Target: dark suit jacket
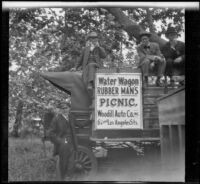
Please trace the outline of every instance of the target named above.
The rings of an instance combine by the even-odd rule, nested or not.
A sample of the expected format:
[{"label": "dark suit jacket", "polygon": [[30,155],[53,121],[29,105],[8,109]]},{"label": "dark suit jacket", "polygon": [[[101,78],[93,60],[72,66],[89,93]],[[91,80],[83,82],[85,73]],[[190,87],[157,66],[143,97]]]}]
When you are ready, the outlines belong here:
[{"label": "dark suit jacket", "polygon": [[143,44],[139,44],[137,48],[137,50],[140,60],[139,66],[142,65],[144,60],[147,56],[147,55],[158,56],[162,57],[163,56],[161,52],[158,44],[154,42],[150,42],[150,49],[146,50],[148,49],[145,49]]},{"label": "dark suit jacket", "polygon": [[[76,67],[77,68],[79,68],[81,65],[83,70],[84,69],[88,63],[89,53],[90,55],[90,49],[89,47],[85,47],[81,53],[81,55],[78,60]],[[105,50],[101,47],[98,47],[94,48],[94,53],[96,60],[95,62],[99,65],[100,65],[100,58],[105,58],[106,56]]]},{"label": "dark suit jacket", "polygon": [[177,41],[177,43],[175,47],[175,50],[171,48],[170,43],[171,42],[168,42],[163,46],[161,51],[162,51],[163,54],[166,59],[167,61],[167,59],[171,59],[173,60],[177,58],[178,57],[182,56],[183,60],[185,60],[185,43],[180,41]]},{"label": "dark suit jacket", "polygon": [[54,117],[53,117],[49,127],[47,131],[47,137],[49,137],[52,142],[55,142],[57,137],[62,138],[66,136],[66,135],[70,135],[71,134],[70,129],[69,122],[64,118],[62,114],[58,114],[56,115],[55,113]]}]

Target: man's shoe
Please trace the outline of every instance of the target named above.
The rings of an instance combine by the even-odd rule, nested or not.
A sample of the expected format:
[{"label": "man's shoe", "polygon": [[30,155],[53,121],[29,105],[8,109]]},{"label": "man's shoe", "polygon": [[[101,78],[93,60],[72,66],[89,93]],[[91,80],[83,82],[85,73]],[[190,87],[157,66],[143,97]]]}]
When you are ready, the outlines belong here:
[{"label": "man's shoe", "polygon": [[170,84],[169,85],[170,87],[174,87],[175,85],[175,81],[174,80],[170,80]]},{"label": "man's shoe", "polygon": [[183,80],[179,82],[180,86],[184,86],[185,84],[185,80]]},{"label": "man's shoe", "polygon": [[157,79],[156,82],[156,86],[160,87],[164,87],[164,84],[159,81],[161,80]]},{"label": "man's shoe", "polygon": [[93,89],[93,86],[91,82],[90,81],[87,87],[88,91],[89,90]]},{"label": "man's shoe", "polygon": [[93,89],[91,85],[88,85],[87,89],[90,90],[92,90]]}]

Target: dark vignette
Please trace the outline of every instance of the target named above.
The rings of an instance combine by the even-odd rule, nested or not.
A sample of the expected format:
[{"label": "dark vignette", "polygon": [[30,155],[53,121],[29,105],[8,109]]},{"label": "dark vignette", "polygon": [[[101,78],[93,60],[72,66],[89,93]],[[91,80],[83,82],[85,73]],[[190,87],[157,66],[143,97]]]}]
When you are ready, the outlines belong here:
[{"label": "dark vignette", "polygon": [[186,45],[186,128],[185,126],[186,134],[186,175],[185,177],[186,181],[199,181],[199,174],[200,166],[199,168],[200,150],[199,126],[200,114],[199,106],[200,102],[200,66],[200,40],[199,42],[200,34],[200,12],[195,10],[186,11],[185,21],[186,23],[185,31],[186,35],[185,39]]},{"label": "dark vignette", "polygon": [[[200,164],[199,160],[200,158],[200,147],[199,126],[200,112],[199,107],[200,101],[199,97],[200,93],[200,41],[200,17],[200,12],[191,10],[186,12],[186,27],[185,31],[186,35],[186,95],[186,177],[186,182],[192,181],[196,181],[196,182],[200,180],[199,176]],[[2,11],[2,35],[1,50],[2,52],[0,65],[1,77],[1,88],[0,92],[1,100],[1,161],[1,181],[4,182],[8,180],[8,45],[9,34],[8,31],[8,22],[9,16],[8,11]]]},{"label": "dark vignette", "polygon": [[1,27],[2,32],[1,37],[2,35],[1,50],[2,54],[1,55],[0,69],[1,89],[0,88],[1,106],[0,111],[1,116],[0,121],[1,119],[1,172],[2,178],[1,176],[1,181],[4,182],[8,180],[8,52],[8,45],[9,47],[8,41],[9,37],[8,26],[8,20],[9,18],[8,11],[3,11],[2,14],[2,29]]}]

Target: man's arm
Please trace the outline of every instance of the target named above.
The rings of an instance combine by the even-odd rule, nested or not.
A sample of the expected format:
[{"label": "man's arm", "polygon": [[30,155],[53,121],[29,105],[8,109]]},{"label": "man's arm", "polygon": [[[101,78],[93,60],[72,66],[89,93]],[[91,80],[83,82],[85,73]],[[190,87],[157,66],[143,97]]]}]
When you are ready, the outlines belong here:
[{"label": "man's arm", "polygon": [[84,49],[81,53],[80,57],[78,59],[77,63],[75,67],[77,69],[81,66],[82,66],[83,59],[84,53]]},{"label": "man's arm", "polygon": [[179,48],[180,56],[183,62],[185,59],[185,43],[180,41],[179,42],[179,46],[180,44]]},{"label": "man's arm", "polygon": [[55,142],[57,136],[56,135],[56,129],[57,129],[56,125],[57,127],[56,122],[57,124],[56,119],[56,115],[52,120],[50,124],[50,127],[48,129],[46,133],[47,133],[47,137],[51,140],[49,141]]},{"label": "man's arm", "polygon": [[105,57],[106,59],[106,53],[104,48],[99,46],[99,52],[100,58],[104,59]]},{"label": "man's arm", "polygon": [[135,49],[137,49],[137,51],[139,58],[140,62],[144,60],[146,57],[146,56],[142,51],[141,47],[139,46]]},{"label": "man's arm", "polygon": [[153,43],[155,44],[156,51],[155,55],[161,57],[162,59],[163,55],[162,53],[161,53],[159,45],[157,43]]}]

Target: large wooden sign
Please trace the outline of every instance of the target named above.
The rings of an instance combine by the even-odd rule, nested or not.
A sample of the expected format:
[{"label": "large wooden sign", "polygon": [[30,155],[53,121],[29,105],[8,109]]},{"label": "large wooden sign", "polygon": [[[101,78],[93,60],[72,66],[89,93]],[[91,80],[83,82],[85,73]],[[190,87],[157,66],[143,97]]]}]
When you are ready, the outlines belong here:
[{"label": "large wooden sign", "polygon": [[97,73],[96,76],[95,86],[96,84],[95,93],[95,129],[143,129],[142,114],[142,88],[141,73]]}]

